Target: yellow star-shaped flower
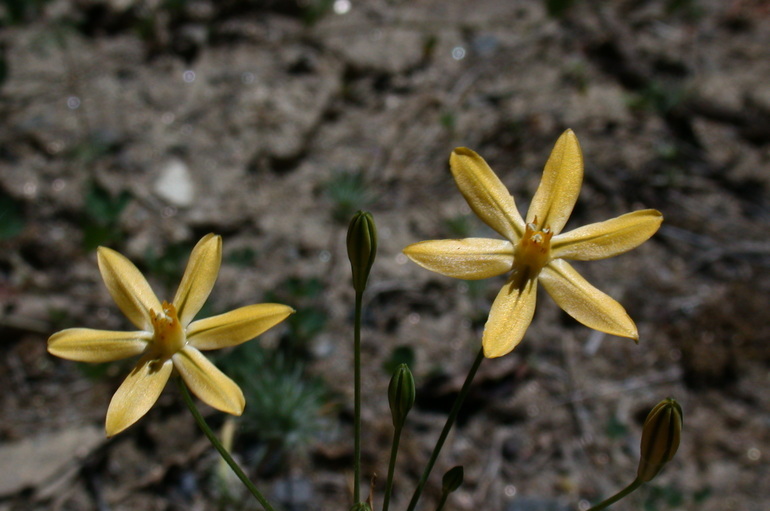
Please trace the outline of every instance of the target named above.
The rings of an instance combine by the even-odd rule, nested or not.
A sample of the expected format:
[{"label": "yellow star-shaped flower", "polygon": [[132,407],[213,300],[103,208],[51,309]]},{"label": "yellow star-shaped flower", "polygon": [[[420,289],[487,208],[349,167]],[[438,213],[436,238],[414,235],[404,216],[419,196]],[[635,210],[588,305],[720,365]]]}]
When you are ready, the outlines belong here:
[{"label": "yellow star-shaped flower", "polygon": [[447,276],[470,280],[487,278],[508,273],[509,278],[492,305],[482,338],[485,356],[492,358],[508,354],[521,341],[534,315],[537,285],[541,283],[559,306],[574,318],[588,327],[608,333],[639,340],[636,325],[619,303],[587,282],[566,260],[597,260],[617,255],[633,249],[651,237],[662,223],[662,213],[651,209],[638,211],[561,234],[577,200],[583,176],[583,157],[577,138],[571,130],[566,130],[558,140],[545,166],[543,176],[531,204],[525,221],[518,212],[513,198],[482,157],[467,148],[456,148],[450,158],[450,167],[458,187],[475,214],[489,226],[503,236],[505,240],[476,238],[426,241],[410,245],[403,250],[410,259],[425,268]]},{"label": "yellow star-shaped flower", "polygon": [[193,250],[173,303],[160,302],[139,270],[126,257],[104,246],[98,249],[99,268],[108,290],[120,309],[139,330],[131,332],[123,332],[76,328],[66,329],[52,335],[48,342],[48,351],[54,355],[71,360],[90,362],[106,362],[141,355],[137,364],[112,398],[106,417],[106,434],[112,436],[124,430],[144,416],[157,400],[175,368],[189,388],[204,402],[221,411],[236,415],[243,413],[245,399],[239,386],[213,365],[201,352],[238,345],[255,337],[282,321],[295,311],[290,307],[278,304],[255,304],[209,318],[193,321],[211,292],[221,266],[222,242],[220,235],[208,234],[200,240]]}]

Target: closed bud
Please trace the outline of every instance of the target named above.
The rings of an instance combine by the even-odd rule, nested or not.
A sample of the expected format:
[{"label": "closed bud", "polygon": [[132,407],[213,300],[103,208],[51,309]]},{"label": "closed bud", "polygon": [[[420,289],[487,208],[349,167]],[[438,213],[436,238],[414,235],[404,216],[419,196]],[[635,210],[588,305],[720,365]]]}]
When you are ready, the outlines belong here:
[{"label": "closed bud", "polygon": [[372,509],[370,505],[366,502],[361,502],[354,504],[350,509],[350,511],[372,511]]},{"label": "closed bud", "polygon": [[641,453],[637,476],[640,481],[648,482],[656,476],[665,464],[673,458],[679,446],[683,421],[682,407],[672,398],[667,398],[659,403],[651,410],[646,419],[643,426],[641,445]]},{"label": "closed bud", "polygon": [[442,481],[442,493],[447,494],[452,493],[460,487],[463,481],[464,475],[464,471],[462,466],[455,466],[444,474]]},{"label": "closed bud", "polygon": [[377,233],[375,224],[372,215],[367,212],[359,211],[353,217],[349,225],[347,236],[347,246],[348,256],[351,263],[353,279],[353,286],[356,292],[362,293],[364,291],[371,268],[375,259],[377,248]]},{"label": "closed bud", "polygon": [[412,374],[407,365],[403,363],[398,366],[391,379],[388,390],[388,396],[394,427],[398,428],[402,427],[406,419],[408,413],[414,404],[416,395],[414,379]]}]

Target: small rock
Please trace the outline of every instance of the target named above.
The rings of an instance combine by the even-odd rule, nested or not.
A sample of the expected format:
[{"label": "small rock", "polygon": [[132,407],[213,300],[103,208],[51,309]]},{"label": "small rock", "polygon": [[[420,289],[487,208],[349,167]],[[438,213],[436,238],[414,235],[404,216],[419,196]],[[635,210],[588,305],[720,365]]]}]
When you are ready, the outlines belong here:
[{"label": "small rock", "polygon": [[195,196],[194,184],[192,180],[188,166],[180,159],[174,158],[167,162],[161,171],[159,176],[154,185],[153,190],[158,196],[173,205],[179,207],[187,207],[191,205]]},{"label": "small rock", "polygon": [[86,456],[105,439],[103,431],[95,426],[87,426],[49,433],[34,437],[26,438],[20,441],[0,444],[0,458],[7,469],[0,471],[0,497],[16,493],[27,488],[37,489],[43,485],[53,484],[53,479],[69,472],[66,467],[76,458]]}]

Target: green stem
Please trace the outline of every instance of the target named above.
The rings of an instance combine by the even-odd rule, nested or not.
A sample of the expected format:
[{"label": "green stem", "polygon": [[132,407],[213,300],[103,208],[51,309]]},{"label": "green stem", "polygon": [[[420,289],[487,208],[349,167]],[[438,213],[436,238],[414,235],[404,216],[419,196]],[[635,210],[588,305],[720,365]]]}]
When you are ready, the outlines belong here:
[{"label": "green stem", "polygon": [[224,460],[261,505],[267,511],[275,511],[268,501],[249,479],[216,436],[203,417],[197,408],[191,395],[182,378],[175,378],[180,389],[185,403],[194,417],[200,428]]},{"label": "green stem", "polygon": [[461,407],[470,389],[471,384],[480,365],[484,358],[483,347],[477,355],[475,360],[455,401],[442,431],[428,463],[419,481],[409,505],[406,511],[414,511],[421,494],[440,452],[447,437],[455,421]]},{"label": "green stem", "polygon": [[356,291],[355,302],[354,337],[354,503],[360,502],[361,455],[361,330],[362,292]]},{"label": "green stem", "polygon": [[438,505],[436,511],[443,511],[443,509],[447,500],[448,500],[449,492],[442,492],[442,495]]},{"label": "green stem", "polygon": [[608,507],[612,504],[616,502],[625,497],[640,487],[642,483],[639,479],[635,479],[634,481],[625,488],[619,491],[619,492],[598,504],[590,508],[588,511],[597,511],[602,510]]},{"label": "green stem", "polygon": [[397,454],[399,446],[402,429],[402,425],[395,428],[389,464],[387,480],[385,493],[383,507],[383,511],[387,511],[389,507],[390,497],[391,497],[393,480],[394,473]]}]

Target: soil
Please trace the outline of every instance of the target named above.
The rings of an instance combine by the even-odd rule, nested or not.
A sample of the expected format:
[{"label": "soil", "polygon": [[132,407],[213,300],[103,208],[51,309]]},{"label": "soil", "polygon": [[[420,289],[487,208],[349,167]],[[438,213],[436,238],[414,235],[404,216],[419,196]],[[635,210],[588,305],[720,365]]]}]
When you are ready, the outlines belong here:
[{"label": "soil", "polygon": [[[446,160],[454,146],[472,147],[490,163],[525,212],[555,139],[569,127],[579,136],[586,164],[583,190],[567,229],[643,208],[657,208],[666,218],[658,234],[638,249],[616,258],[576,265],[588,280],[623,303],[639,327],[640,343],[599,334],[573,321],[542,292],[534,322],[521,345],[511,355],[484,362],[423,496],[422,509],[434,509],[440,496],[441,474],[455,465],[464,465],[464,482],[445,509],[530,510],[582,509],[630,483],[635,475],[642,421],[655,402],[673,395],[685,410],[681,450],[660,476],[614,508],[760,511],[770,508],[770,313],[770,8],[764,0],[529,1],[493,0],[246,1],[53,0],[4,5],[0,41],[0,364],[0,510],[157,510],[256,509],[222,468],[171,385],[140,423],[109,441],[101,430],[109,399],[132,364],[86,366],[54,358],[45,351],[48,335],[65,327],[131,329],[109,297],[96,266],[95,245],[109,245],[137,262],[161,296],[172,296],[190,247],[208,231],[223,235],[225,261],[210,300],[210,314],[272,299],[309,311],[301,323],[280,326],[252,342],[275,352],[306,327],[300,348],[304,379],[320,378],[331,404],[311,409],[323,425],[271,462],[264,454],[267,439],[237,420],[234,451],[269,497],[285,510],[348,509],[352,503],[352,292],[344,241],[347,219],[359,207],[373,212],[379,231],[379,251],[365,298],[364,339],[363,489],[381,503],[392,431],[384,366],[397,355],[411,359],[419,397],[403,432],[392,509],[404,509],[477,350],[486,315],[502,280],[467,282],[432,274],[407,261],[400,250],[421,239],[496,235],[473,216],[451,179]],[[219,413],[203,408],[218,432],[231,426]]]}]

